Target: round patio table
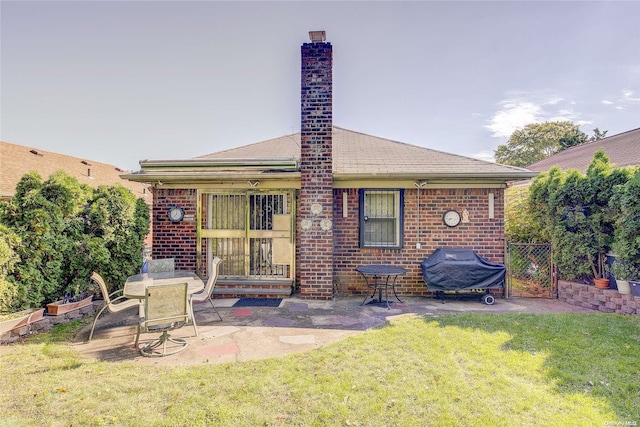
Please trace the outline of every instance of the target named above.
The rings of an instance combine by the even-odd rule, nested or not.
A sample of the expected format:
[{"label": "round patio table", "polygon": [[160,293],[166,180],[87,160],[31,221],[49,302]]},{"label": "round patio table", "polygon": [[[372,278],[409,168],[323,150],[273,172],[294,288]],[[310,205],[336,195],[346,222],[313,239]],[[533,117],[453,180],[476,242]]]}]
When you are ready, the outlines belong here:
[{"label": "round patio table", "polygon": [[407,271],[404,268],[391,265],[366,265],[354,269],[362,275],[365,280],[367,285],[367,289],[372,291],[370,296],[368,292],[364,300],[361,305],[364,305],[368,298],[374,298],[377,289],[379,294],[378,299],[379,304],[383,303],[382,296],[382,291],[385,291],[385,302],[388,309],[390,309],[390,303],[388,297],[388,289],[391,287],[393,294],[398,301],[402,303],[402,302],[396,293],[395,286],[398,276],[404,275]]}]

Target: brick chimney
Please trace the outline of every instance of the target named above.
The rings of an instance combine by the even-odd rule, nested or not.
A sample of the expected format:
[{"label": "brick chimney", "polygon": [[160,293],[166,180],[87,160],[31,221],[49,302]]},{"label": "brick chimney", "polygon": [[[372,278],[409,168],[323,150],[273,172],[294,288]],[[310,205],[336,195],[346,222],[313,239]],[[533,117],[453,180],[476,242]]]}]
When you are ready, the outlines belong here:
[{"label": "brick chimney", "polygon": [[332,45],[326,42],[325,31],[312,31],[308,33],[312,43],[304,43],[301,48],[301,183],[298,208],[298,258],[297,268],[301,297],[307,299],[331,299],[333,295],[333,221],[332,156]]}]

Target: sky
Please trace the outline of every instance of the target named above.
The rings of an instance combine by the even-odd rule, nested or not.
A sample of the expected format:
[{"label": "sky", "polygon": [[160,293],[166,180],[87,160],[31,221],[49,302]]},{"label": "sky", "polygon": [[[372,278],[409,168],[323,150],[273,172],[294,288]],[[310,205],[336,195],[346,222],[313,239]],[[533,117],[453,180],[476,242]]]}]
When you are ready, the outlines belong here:
[{"label": "sky", "polygon": [[300,45],[309,41],[308,31],[324,30],[333,48],[333,120],[335,126],[441,151],[490,160],[497,145],[506,143],[513,131],[534,122],[569,120],[590,136],[596,126],[610,136],[640,127],[640,1],[542,2],[439,2],[433,1],[395,2],[102,1],[0,1],[0,140],[110,164],[129,170],[140,170],[139,160],[186,159],[294,133],[300,130]]}]

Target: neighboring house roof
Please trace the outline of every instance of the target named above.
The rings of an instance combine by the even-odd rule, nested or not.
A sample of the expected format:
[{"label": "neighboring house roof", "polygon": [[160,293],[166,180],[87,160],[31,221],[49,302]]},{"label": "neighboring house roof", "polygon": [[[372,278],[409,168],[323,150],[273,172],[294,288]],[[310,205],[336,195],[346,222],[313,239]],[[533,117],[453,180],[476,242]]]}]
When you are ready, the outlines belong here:
[{"label": "neighboring house roof", "polygon": [[591,142],[580,145],[564,150],[545,159],[528,166],[527,169],[540,172],[549,170],[556,165],[563,169],[577,169],[585,173],[588,167],[593,160],[595,152],[602,147],[612,163],[617,167],[636,166],[640,165],[640,128],[632,130]]},{"label": "neighboring house roof", "polygon": [[118,183],[129,189],[137,197],[143,197],[149,204],[152,198],[151,193],[144,184],[129,181],[120,177],[125,171],[114,166],[96,161],[60,154],[35,148],[0,141],[0,197],[5,198],[12,197],[21,178],[30,171],[35,170],[45,180],[56,171],[61,170],[74,177],[81,183],[95,188],[101,185],[111,185]]},{"label": "neighboring house roof", "polygon": [[[334,126],[332,142],[333,172],[334,180],[349,179],[365,179],[374,176],[381,179],[390,178],[403,179],[485,179],[514,180],[530,178],[538,174],[522,168],[498,164],[430,149],[361,133]],[[300,157],[300,133],[296,133],[236,148],[200,156],[190,160],[159,161],[149,160],[140,162],[143,170],[125,177],[146,182],[153,179],[169,179],[181,169],[183,178],[201,179],[215,175],[231,177],[246,174],[256,178],[261,174],[287,173],[296,172]]]}]

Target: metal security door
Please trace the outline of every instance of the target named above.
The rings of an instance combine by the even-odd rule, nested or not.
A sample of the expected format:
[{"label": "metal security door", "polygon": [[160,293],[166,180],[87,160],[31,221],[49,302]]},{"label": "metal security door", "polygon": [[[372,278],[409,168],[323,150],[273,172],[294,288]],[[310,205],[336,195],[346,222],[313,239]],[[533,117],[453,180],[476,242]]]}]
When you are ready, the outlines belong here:
[{"label": "metal security door", "polygon": [[248,276],[253,277],[287,277],[287,268],[289,263],[289,255],[291,251],[290,238],[291,217],[288,213],[286,196],[282,194],[249,194],[249,231]]},{"label": "metal security door", "polygon": [[208,266],[215,255],[221,258],[220,271],[221,277],[229,279],[264,279],[291,278],[293,261],[292,229],[293,225],[290,211],[291,207],[292,193],[286,192],[246,192],[242,193],[213,193],[203,194],[201,198],[202,210],[200,237],[206,245]]}]

